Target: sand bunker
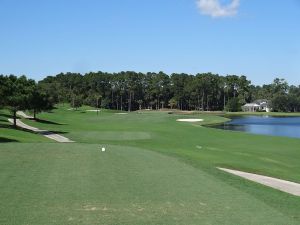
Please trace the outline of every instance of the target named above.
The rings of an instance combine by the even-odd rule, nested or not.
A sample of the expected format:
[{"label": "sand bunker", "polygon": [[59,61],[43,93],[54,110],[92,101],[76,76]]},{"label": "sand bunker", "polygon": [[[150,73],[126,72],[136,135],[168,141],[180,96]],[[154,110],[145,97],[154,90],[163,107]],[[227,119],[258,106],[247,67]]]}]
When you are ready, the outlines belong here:
[{"label": "sand bunker", "polygon": [[125,115],[129,113],[116,113],[114,114],[121,115]]},{"label": "sand bunker", "polygon": [[197,122],[201,122],[204,120],[202,119],[178,119],[175,121],[182,122],[188,122],[192,123]]}]

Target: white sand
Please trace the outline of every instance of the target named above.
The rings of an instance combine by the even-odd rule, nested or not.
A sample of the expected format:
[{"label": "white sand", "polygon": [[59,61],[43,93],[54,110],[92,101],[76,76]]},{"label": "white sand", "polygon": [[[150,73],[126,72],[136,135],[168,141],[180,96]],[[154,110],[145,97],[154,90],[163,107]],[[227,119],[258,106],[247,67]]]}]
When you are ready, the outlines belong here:
[{"label": "white sand", "polygon": [[201,122],[204,120],[202,119],[178,119],[175,121],[182,122],[188,122],[192,123],[197,122]]},{"label": "white sand", "polygon": [[272,188],[291,194],[296,196],[300,196],[300,184],[298,183],[288,181],[270,177],[255,174],[243,172],[241,171],[233,170],[222,168],[217,168],[219,169],[226,172],[245,178],[245,179],[253,181]]},{"label": "white sand", "polygon": [[129,113],[116,113],[114,114],[121,115],[125,115]]}]

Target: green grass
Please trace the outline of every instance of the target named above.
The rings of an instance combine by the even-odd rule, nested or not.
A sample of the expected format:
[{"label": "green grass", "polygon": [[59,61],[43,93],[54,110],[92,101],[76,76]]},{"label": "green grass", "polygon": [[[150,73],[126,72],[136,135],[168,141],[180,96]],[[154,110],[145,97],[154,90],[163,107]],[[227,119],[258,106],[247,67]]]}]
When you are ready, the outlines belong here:
[{"label": "green grass", "polygon": [[9,144],[1,152],[1,189],[0,220],[1,224],[143,224],[247,224],[250,219],[253,224],[271,224],[292,224],[296,222],[290,217],[279,212],[260,200],[203,171],[169,157],[139,148],[106,145],[108,151],[100,154],[99,145],[83,144],[48,144],[46,148],[44,144]]},{"label": "green grass", "polygon": [[52,142],[51,140],[39,135],[19,129],[14,129],[12,125],[8,122],[8,119],[12,117],[10,113],[6,110],[0,110],[0,145],[1,143],[10,142]]},{"label": "green grass", "polygon": [[[201,125],[227,121],[223,117],[207,114],[182,115],[157,112],[130,113],[126,115],[118,115],[113,111],[103,111],[99,113],[82,110],[70,111],[68,106],[60,107],[52,112],[39,115],[41,122],[24,120],[28,124],[41,128],[65,133],[64,135],[77,142],[73,144],[41,143],[24,143],[32,141],[27,137],[22,140],[18,137],[14,137],[23,143],[0,143],[0,224],[300,224],[300,198],[218,171],[215,166],[220,166],[268,175],[293,181],[300,182],[299,139],[263,136],[212,129]],[[204,122],[194,124],[175,122],[179,118],[203,118]],[[106,146],[107,151],[102,154],[100,150],[100,146]],[[40,138],[37,134],[29,134]]]},{"label": "green grass", "polygon": [[[127,115],[118,115],[110,111],[101,112],[98,117],[95,112],[75,111],[69,111],[61,108],[52,113],[45,113],[39,116],[43,119],[56,122],[60,125],[48,123],[40,123],[26,120],[26,123],[45,129],[61,132],[66,132],[65,136],[78,142],[85,143],[96,143],[133,146],[145,148],[161,152],[168,154],[184,156],[193,159],[200,158],[205,163],[233,168],[237,168],[245,170],[274,176],[300,182],[300,164],[298,165],[298,159],[300,139],[295,139],[254,135],[238,132],[224,131],[200,126],[204,124],[219,123],[226,120],[225,118],[207,114],[199,115],[178,115],[159,112],[138,113],[134,112]],[[201,118],[205,120],[202,123],[190,124],[175,121],[179,118]]]}]

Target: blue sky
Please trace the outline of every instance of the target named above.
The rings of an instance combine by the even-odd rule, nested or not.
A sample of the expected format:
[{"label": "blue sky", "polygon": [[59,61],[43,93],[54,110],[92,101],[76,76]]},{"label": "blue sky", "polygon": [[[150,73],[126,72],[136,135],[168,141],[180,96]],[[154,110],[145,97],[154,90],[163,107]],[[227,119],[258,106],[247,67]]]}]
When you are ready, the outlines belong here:
[{"label": "blue sky", "polygon": [[0,74],[25,74],[31,78],[38,80],[48,75],[52,75],[62,72],[81,72],[98,71],[117,72],[123,70],[131,70],[144,72],[151,71],[163,71],[167,73],[182,72],[194,74],[200,72],[213,72],[223,75],[230,74],[245,75],[255,84],[271,83],[275,77],[285,78],[290,84],[300,85],[300,0],[156,0],[25,0],[0,0]]}]

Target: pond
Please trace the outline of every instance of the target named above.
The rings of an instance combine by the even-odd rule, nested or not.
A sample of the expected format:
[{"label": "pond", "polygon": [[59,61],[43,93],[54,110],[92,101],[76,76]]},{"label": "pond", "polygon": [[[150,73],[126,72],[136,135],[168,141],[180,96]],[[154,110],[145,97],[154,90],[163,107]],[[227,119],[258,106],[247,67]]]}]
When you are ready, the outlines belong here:
[{"label": "pond", "polygon": [[257,134],[276,136],[280,136],[296,138],[300,138],[300,117],[284,117],[262,116],[240,116],[238,117],[231,117],[232,120],[223,124],[219,125],[212,126],[212,127],[220,129],[236,131],[240,131]]}]

